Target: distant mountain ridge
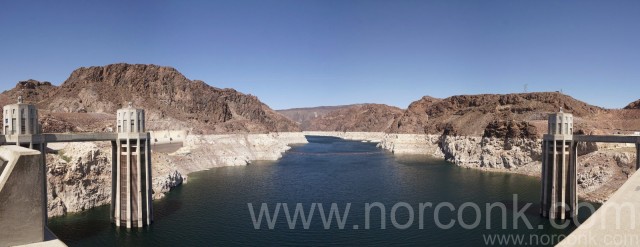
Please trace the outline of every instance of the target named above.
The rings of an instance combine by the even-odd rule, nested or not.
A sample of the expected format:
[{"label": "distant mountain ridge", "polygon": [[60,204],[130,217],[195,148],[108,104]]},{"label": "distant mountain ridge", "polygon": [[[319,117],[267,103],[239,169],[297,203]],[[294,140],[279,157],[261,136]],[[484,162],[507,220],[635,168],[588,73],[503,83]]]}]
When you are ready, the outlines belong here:
[{"label": "distant mountain ridge", "polygon": [[279,113],[291,120],[299,124],[303,130],[307,130],[309,126],[311,120],[316,118],[321,117],[333,111],[350,107],[362,105],[363,104],[352,104],[350,105],[326,106],[311,107],[305,108],[296,108],[276,110]]},{"label": "distant mountain ridge", "polygon": [[[396,118],[402,114],[403,110],[399,108],[382,104],[359,104],[336,107],[331,110],[320,115],[309,119],[302,126],[303,130],[320,131],[344,131],[367,132],[383,132],[389,128]],[[310,112],[316,112],[316,108],[311,108]]]},{"label": "distant mountain ridge", "polygon": [[576,121],[576,131],[583,133],[622,133],[640,130],[640,110],[613,110],[591,105],[559,92],[535,92],[533,93],[459,95],[442,99],[426,96],[410,104],[406,110],[384,105],[364,104],[330,107],[304,108],[291,109],[279,111],[294,121],[301,122],[302,130],[333,131],[360,131],[398,133],[486,136],[533,138],[542,136],[547,130],[547,114],[562,110],[574,114]]}]

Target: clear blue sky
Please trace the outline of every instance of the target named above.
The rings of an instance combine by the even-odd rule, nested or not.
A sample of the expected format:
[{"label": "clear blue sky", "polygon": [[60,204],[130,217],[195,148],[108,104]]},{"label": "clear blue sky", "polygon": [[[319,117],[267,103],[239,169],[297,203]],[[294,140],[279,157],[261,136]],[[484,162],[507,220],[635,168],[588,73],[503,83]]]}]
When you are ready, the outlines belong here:
[{"label": "clear blue sky", "polygon": [[255,95],[274,109],[369,102],[389,104],[404,108],[411,102],[425,95],[440,97],[463,94],[522,92],[526,83],[530,91],[561,91],[592,104],[618,109],[640,97],[640,1],[537,1],[451,1],[350,1],[346,0],[326,1],[297,0],[293,1],[88,1],[1,1],[0,6],[0,90],[13,88],[17,81],[31,78],[61,84],[75,68],[121,62],[155,64],[175,67],[189,78],[203,80],[215,87],[227,87]]}]

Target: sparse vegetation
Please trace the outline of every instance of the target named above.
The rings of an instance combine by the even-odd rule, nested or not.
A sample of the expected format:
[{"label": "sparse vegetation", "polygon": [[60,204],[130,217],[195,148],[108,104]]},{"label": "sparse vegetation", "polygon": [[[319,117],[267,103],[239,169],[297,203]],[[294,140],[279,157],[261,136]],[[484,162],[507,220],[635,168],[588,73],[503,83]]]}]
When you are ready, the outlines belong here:
[{"label": "sparse vegetation", "polygon": [[72,157],[67,156],[63,150],[61,150],[57,152],[58,156],[61,156],[59,157],[65,161],[65,162],[70,163],[72,159],[70,158]]}]

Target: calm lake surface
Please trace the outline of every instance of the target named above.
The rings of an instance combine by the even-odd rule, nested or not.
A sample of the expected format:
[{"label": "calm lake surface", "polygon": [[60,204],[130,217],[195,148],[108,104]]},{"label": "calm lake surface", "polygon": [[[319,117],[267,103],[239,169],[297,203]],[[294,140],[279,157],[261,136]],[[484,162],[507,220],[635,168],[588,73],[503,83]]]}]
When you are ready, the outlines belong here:
[{"label": "calm lake surface", "polygon": [[[494,234],[523,234],[529,242],[531,234],[541,239],[528,245],[542,244],[551,245],[557,242],[544,243],[545,237],[550,239],[562,234],[567,234],[574,229],[554,230],[547,221],[538,216],[539,182],[537,178],[505,173],[496,173],[460,168],[440,160],[419,156],[399,157],[377,148],[373,144],[328,137],[307,137],[311,143],[293,147],[277,162],[255,162],[249,166],[217,168],[190,174],[188,183],[173,190],[164,198],[154,202],[155,222],[149,227],[137,231],[114,227],[109,221],[109,205],[76,214],[51,219],[49,224],[52,231],[69,246],[155,246],[304,245],[325,246],[329,245],[408,246],[485,246],[484,237]],[[304,229],[299,216],[294,229],[290,228],[282,205],[273,229],[269,229],[267,220],[263,218],[259,229],[255,229],[248,203],[252,204],[257,218],[262,204],[266,203],[272,216],[277,203],[287,203],[292,219],[297,202],[302,204],[306,217],[314,202],[315,208],[308,229]],[[334,216],[329,229],[325,229],[318,205],[322,203],[326,217],[335,202],[343,219],[348,202],[350,207],[342,230]],[[517,227],[513,224],[514,207],[521,210],[528,203],[533,203],[524,214],[534,229],[529,229],[524,220],[518,220]],[[507,224],[503,227],[501,209],[495,209],[487,216],[486,203],[502,202],[507,208]],[[435,207],[445,202],[451,203],[455,210],[442,206],[437,217],[442,226],[456,220],[451,229],[441,229],[434,218]],[[384,225],[379,206],[370,210],[370,229],[366,229],[366,203],[377,203],[385,207]],[[466,202],[474,202],[481,210],[479,216],[473,207],[461,207]],[[419,203],[432,203],[434,207],[426,207],[421,216]],[[411,220],[409,206],[414,210],[413,222]],[[517,201],[514,206],[513,194],[517,194]],[[390,214],[396,204],[395,217]],[[478,227],[462,227],[477,223]],[[581,218],[586,218],[586,213],[582,212]],[[424,227],[419,224],[421,217]]]}]

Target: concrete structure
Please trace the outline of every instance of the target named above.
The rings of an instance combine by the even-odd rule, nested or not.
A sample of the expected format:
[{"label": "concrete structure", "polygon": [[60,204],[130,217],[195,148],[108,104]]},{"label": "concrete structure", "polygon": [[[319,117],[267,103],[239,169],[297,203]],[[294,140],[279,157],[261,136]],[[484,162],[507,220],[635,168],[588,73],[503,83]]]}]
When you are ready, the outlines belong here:
[{"label": "concrete structure", "polygon": [[636,150],[636,170],[640,168],[640,136],[604,135],[573,135],[573,118],[572,114],[562,112],[562,110],[558,113],[550,114],[548,120],[548,126],[549,132],[543,136],[542,149],[541,206],[541,216],[553,219],[562,219],[573,218],[577,213],[578,202],[577,195],[577,149],[578,143],[583,142],[626,143],[635,144]]},{"label": "concrete structure", "polygon": [[47,143],[64,142],[110,141],[112,145],[112,202],[111,219],[117,226],[142,227],[151,224],[153,217],[152,203],[150,134],[146,132],[144,110],[136,109],[131,106],[117,111],[118,133],[46,134],[42,134],[35,106],[23,103],[21,96],[16,104],[3,107],[4,114],[3,131],[4,135],[0,137],[0,145],[15,145],[0,147],[0,246],[26,244],[45,241],[47,210],[45,148]]},{"label": "concrete structure", "polygon": [[117,111],[117,140],[112,141],[112,160],[117,161],[112,163],[112,173],[113,177],[112,196],[111,211],[113,221],[117,226],[136,227],[140,227],[151,224],[152,218],[152,210],[151,169],[151,157],[150,144],[151,138],[149,133],[145,133],[144,120],[144,110],[132,108],[130,104],[129,107]]},{"label": "concrete structure", "polygon": [[575,246],[580,247],[623,246],[640,246],[640,173],[636,172],[594,213],[574,231],[556,246],[563,247]]},{"label": "concrete structure", "polygon": [[4,115],[3,128],[3,135],[31,135],[40,134],[41,129],[38,122],[38,112],[35,106],[30,104],[25,104],[20,96],[17,104],[7,105],[3,108]]},{"label": "concrete structure", "polygon": [[543,156],[542,165],[541,212],[542,216],[554,219],[564,219],[575,216],[577,205],[577,193],[576,164],[577,146],[573,139],[573,118],[572,114],[562,112],[562,110],[558,113],[550,114],[548,118],[548,134],[544,135],[542,144]]},{"label": "concrete structure", "polygon": [[45,188],[46,180],[45,169],[39,151],[17,146],[0,146],[0,246],[9,246],[27,244],[46,241],[47,194]]}]

